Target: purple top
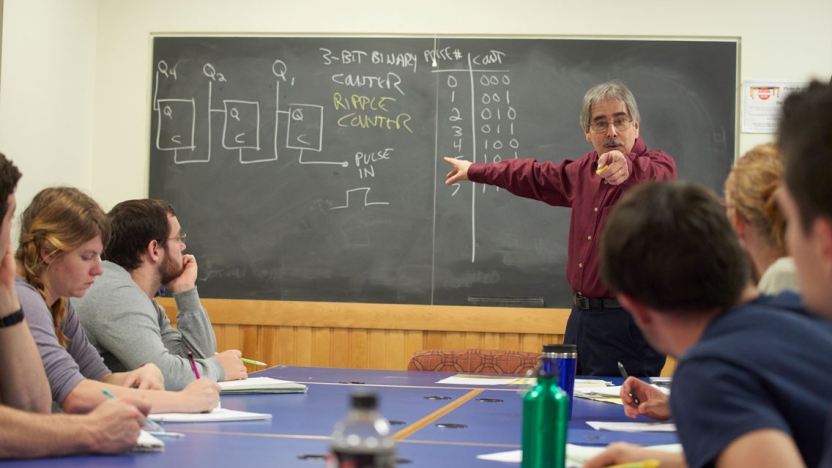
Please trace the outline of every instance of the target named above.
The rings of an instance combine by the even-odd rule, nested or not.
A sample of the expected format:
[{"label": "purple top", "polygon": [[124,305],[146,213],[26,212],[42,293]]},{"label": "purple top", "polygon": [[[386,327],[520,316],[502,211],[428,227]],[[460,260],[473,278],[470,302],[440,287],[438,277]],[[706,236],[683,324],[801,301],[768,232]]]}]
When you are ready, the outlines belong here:
[{"label": "purple top", "polygon": [[652,180],[676,179],[676,165],[672,158],[662,151],[650,151],[640,136],[635,142],[631,152],[625,156],[629,166],[630,177],[622,184],[617,186],[603,184],[604,179],[596,174],[598,154],[593,150],[576,161],[564,160],[557,164],[551,161],[540,163],[533,159],[507,159],[499,163],[483,164],[472,164],[467,171],[470,181],[498,186],[515,195],[542,201],[552,206],[572,207],[569,234],[567,268],[567,278],[575,293],[592,298],[611,298],[613,294],[600,278],[599,263],[599,235],[612,207],[626,191],[639,183]]},{"label": "purple top", "polygon": [[75,386],[85,379],[89,379],[99,381],[110,372],[93,346],[88,341],[72,305],[68,302],[67,313],[60,327],[67,339],[67,348],[61,346],[56,335],[51,313],[45,301],[38,291],[19,277],[15,277],[15,285],[19,299],[32,334],[39,349],[51,390],[53,400],[60,406]]}]

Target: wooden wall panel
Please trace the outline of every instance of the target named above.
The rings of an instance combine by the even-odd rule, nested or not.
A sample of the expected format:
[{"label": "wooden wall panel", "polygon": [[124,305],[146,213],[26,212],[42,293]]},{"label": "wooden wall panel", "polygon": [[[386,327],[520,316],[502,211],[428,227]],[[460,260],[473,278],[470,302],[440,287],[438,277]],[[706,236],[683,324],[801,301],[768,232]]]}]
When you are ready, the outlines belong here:
[{"label": "wooden wall panel", "polygon": [[[521,309],[435,306],[283,302],[267,301],[239,301],[204,299],[203,304],[209,312],[217,338],[219,350],[240,349],[245,357],[266,362],[269,366],[284,365],[405,370],[413,352],[424,349],[467,349],[474,348],[538,352],[546,343],[562,343],[569,309]],[[176,308],[173,299],[163,298],[158,301],[164,306],[171,320],[175,322]],[[662,375],[671,375],[676,361],[669,359]],[[247,364],[249,372],[263,369]]]}]

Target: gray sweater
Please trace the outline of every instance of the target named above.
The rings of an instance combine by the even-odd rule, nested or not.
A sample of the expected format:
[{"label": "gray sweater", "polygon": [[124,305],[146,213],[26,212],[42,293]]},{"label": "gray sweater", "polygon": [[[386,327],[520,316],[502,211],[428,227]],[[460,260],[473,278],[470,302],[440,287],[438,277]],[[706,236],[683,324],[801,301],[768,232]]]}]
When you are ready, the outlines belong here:
[{"label": "gray sweater", "polygon": [[154,299],[150,299],[133,280],[128,271],[118,265],[108,261],[103,261],[104,274],[98,277],[83,297],[71,299],[90,342],[101,355],[110,371],[117,372],[132,370],[149,361],[159,367],[164,377],[166,390],[179,391],[195,379],[186,352],[191,351],[195,357],[200,376],[216,381],[224,380],[224,371],[219,361],[211,358],[216,351],[216,339],[208,315],[200,303],[196,288],[174,295],[177,307],[177,329],[173,328],[164,310]]}]

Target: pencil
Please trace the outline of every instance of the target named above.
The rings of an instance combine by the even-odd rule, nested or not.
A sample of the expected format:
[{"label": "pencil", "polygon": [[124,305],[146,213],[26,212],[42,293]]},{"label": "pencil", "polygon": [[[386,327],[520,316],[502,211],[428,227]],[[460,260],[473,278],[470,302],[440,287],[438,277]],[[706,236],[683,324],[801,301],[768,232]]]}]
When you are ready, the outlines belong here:
[{"label": "pencil", "polygon": [[660,461],[656,459],[643,460],[645,461],[613,465],[606,468],[658,468],[660,465]]},{"label": "pencil", "polygon": [[240,357],[240,360],[245,363],[260,366],[267,366],[267,364],[263,362],[245,358]]},{"label": "pencil", "polygon": [[608,169],[609,165],[604,165],[606,166],[601,167],[596,170],[596,173],[599,175],[604,172],[604,171]]}]

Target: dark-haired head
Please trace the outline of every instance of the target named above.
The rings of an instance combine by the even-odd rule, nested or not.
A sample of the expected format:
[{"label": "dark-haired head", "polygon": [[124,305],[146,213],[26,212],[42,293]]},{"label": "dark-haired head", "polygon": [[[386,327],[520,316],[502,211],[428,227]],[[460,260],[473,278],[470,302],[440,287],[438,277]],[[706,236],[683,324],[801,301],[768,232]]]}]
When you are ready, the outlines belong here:
[{"label": "dark-haired head", "polygon": [[605,224],[601,239],[601,273],[603,281],[617,293],[626,295],[653,309],[664,312],[690,313],[729,307],[736,303],[749,282],[749,269],[746,256],[726,215],[724,207],[714,193],[705,187],[693,184],[673,182],[655,182],[642,185],[632,190],[617,203]]}]

